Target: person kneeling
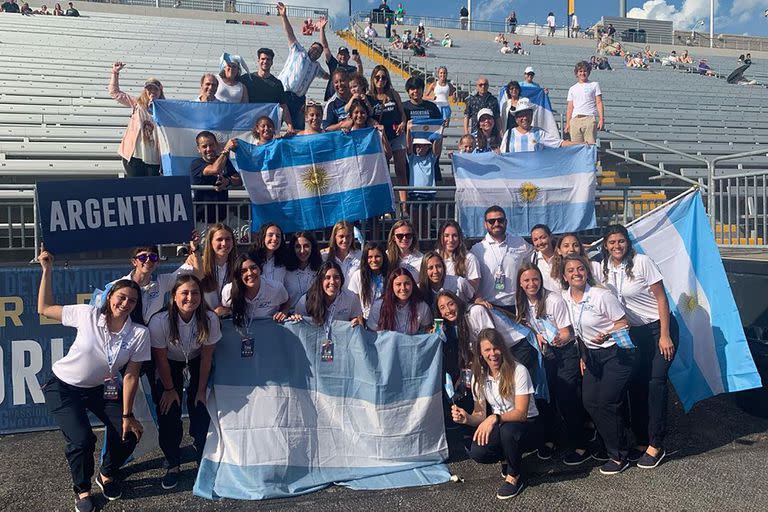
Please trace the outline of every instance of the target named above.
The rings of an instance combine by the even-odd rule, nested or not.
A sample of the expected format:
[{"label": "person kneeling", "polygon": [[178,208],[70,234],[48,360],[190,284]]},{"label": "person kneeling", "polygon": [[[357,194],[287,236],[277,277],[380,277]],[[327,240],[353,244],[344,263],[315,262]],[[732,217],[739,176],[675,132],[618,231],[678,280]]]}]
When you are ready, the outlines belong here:
[{"label": "person kneeling", "polygon": [[[485,328],[479,334],[473,352],[473,367],[472,390],[475,406],[471,415],[454,404],[452,408],[452,418],[457,423],[476,427],[469,456],[478,463],[489,464],[502,460],[502,471],[505,481],[496,494],[498,499],[508,499],[517,496],[525,486],[521,473],[521,462],[524,443],[530,420],[539,415],[532,397],[534,390],[530,375],[525,366],[516,362],[508,350],[500,333],[493,328]],[[485,409],[490,404],[493,414],[488,416]]]}]

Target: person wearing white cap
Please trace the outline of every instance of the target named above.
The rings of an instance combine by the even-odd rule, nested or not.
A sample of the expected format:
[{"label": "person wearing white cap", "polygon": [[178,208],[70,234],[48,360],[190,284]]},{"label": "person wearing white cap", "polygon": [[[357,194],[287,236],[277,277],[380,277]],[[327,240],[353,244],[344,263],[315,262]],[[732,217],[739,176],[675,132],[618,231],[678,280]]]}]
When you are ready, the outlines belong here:
[{"label": "person wearing white cap", "polygon": [[237,55],[232,55],[225,52],[220,59],[220,72],[218,76],[218,87],[215,93],[215,98],[221,102],[232,103],[248,103],[248,94],[247,89],[240,79],[242,73],[248,74],[249,70],[241,56]]},{"label": "person wearing white cap", "polygon": [[[439,159],[442,149],[442,138],[438,138],[433,141],[423,137],[415,137],[410,145],[407,157],[409,170],[409,185],[415,187],[427,187],[431,188],[435,186],[435,164]],[[408,194],[409,198],[415,200],[426,200],[433,199],[436,192],[433,190],[420,190]]]},{"label": "person wearing white cap", "polygon": [[[343,46],[338,49],[336,57],[332,56],[325,33],[325,28],[327,23],[327,19],[320,19],[316,25],[320,30],[320,42],[323,46],[323,52],[328,68],[328,72],[331,76],[327,83],[324,97],[324,101],[329,101],[336,93],[333,82],[333,74],[337,69],[345,71],[350,76],[355,73],[363,75],[363,65],[359,55],[356,51],[352,55],[351,59],[349,49]],[[354,61],[355,67],[349,64],[350,60]]]},{"label": "person wearing white cap", "polygon": [[574,144],[570,141],[565,141],[552,135],[548,132],[540,128],[532,126],[533,112],[536,107],[532,104],[528,98],[521,98],[518,102],[517,106],[514,111],[515,120],[518,126],[509,128],[504,135],[501,144],[501,152],[521,152],[538,151],[545,147],[556,148]]},{"label": "person wearing white cap", "polygon": [[540,87],[540,85],[533,81],[535,74],[535,69],[531,66],[527,66],[524,71],[524,80],[520,85],[523,87]]},{"label": "person wearing white cap", "polygon": [[483,109],[489,109],[493,112],[494,124],[498,126],[499,108],[498,101],[494,95],[489,92],[489,81],[485,76],[479,76],[476,82],[476,94],[468,96],[465,103],[464,118],[464,134],[474,134],[478,131],[479,112]]},{"label": "person wearing white cap", "polygon": [[478,124],[478,128],[476,136],[476,147],[474,152],[478,153],[494,151],[498,153],[501,143],[501,138],[496,119],[492,110],[488,108],[484,108],[479,111],[477,116]]}]

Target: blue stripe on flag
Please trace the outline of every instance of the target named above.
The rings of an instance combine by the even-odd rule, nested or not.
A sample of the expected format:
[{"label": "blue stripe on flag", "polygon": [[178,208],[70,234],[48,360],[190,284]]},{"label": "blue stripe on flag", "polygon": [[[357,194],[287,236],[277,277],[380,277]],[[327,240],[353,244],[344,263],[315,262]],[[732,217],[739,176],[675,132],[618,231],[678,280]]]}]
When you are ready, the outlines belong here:
[{"label": "blue stripe on flag", "polygon": [[[579,231],[593,228],[597,225],[593,201],[590,203],[562,203],[540,206],[533,206],[523,205],[512,207],[505,205],[501,205],[505,212],[508,220],[507,232],[514,235],[523,236],[529,236],[531,228],[537,224],[546,224],[555,232]],[[482,237],[487,233],[484,224],[484,214],[488,206],[457,206],[458,220],[465,234],[469,237]]]},{"label": "blue stripe on flag", "polygon": [[521,178],[528,177],[532,180],[538,180],[580,174],[594,173],[597,154],[597,145],[578,145],[554,149],[548,148],[539,151],[496,154],[492,152],[482,153],[453,153],[453,163],[458,179],[463,177],[474,180],[483,180],[498,179],[501,172],[505,178]]},{"label": "blue stripe on flag", "polygon": [[152,111],[154,119],[158,126],[196,129],[200,131],[204,130],[215,131],[250,131],[259,117],[264,116],[270,117],[277,126],[279,121],[279,106],[275,103],[262,104],[246,103],[203,102],[172,100],[157,100],[152,103]]},{"label": "blue stripe on flag", "polygon": [[619,348],[627,350],[636,348],[630,337],[629,330],[625,328],[614,332],[610,333],[611,337],[616,344]]},{"label": "blue stripe on flag", "polygon": [[442,138],[442,132],[444,119],[440,118],[441,119],[412,119],[411,134],[413,138],[421,137],[426,138],[431,141],[437,140]]}]

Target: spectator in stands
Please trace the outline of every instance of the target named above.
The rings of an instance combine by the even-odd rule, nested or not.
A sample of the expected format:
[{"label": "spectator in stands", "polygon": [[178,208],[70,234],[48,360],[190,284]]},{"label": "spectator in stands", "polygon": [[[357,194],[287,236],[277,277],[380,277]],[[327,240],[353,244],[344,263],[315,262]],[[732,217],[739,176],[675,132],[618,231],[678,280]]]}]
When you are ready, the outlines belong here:
[{"label": "spectator in stands", "polygon": [[675,50],[672,50],[669,55],[669,56],[661,59],[661,62],[662,66],[667,66],[676,67],[679,60]]},{"label": "spectator in stands", "polygon": [[524,79],[522,83],[520,83],[520,87],[541,87],[538,83],[534,82],[535,72],[534,68],[531,66],[527,66],[524,71]]},{"label": "spectator in stands", "polygon": [[323,45],[317,42],[313,43],[307,51],[297,41],[292,27],[288,19],[285,5],[280,1],[277,5],[278,14],[281,18],[284,30],[288,40],[290,50],[283,67],[278,77],[283,84],[285,91],[285,102],[295,129],[304,130],[304,109],[307,91],[316,76],[320,76],[326,79],[331,77],[321,69],[317,61],[323,52]]},{"label": "spectator in stands", "polygon": [[364,30],[364,34],[367,39],[373,39],[378,37],[378,34],[370,21]]},{"label": "spectator in stands", "polygon": [[424,25],[424,23],[420,21],[416,31],[416,38],[422,41],[426,38],[426,33]]},{"label": "spectator in stands", "polygon": [[460,153],[473,153],[476,146],[476,142],[475,137],[470,134],[465,134],[459,139],[458,148]]},{"label": "spectator in stands", "polygon": [[[45,402],[53,420],[61,431],[66,441],[65,453],[72,478],[76,501],[75,510],[85,512],[96,511],[91,495],[96,438],[88,417],[89,411],[105,425],[104,449],[97,481],[107,499],[114,500],[121,496],[119,477],[120,468],[131,455],[143,432],[142,424],[134,417],[133,411],[142,365],[151,358],[149,333],[142,320],[141,288],[133,281],[121,279],[114,283],[107,294],[103,306],[98,309],[87,304],[58,306],[54,301],[53,278],[53,256],[43,248],[38,258],[42,269],[38,297],[37,311],[40,316],[59,321],[65,326],[75,328],[77,332],[73,343],[66,355],[53,364],[51,377],[43,387]],[[118,387],[118,374],[123,376]]]},{"label": "spectator in stands", "polygon": [[[439,160],[442,149],[442,138],[437,138],[433,141],[422,137],[414,137],[409,145],[408,154],[409,178],[409,186],[418,187],[432,188],[436,186],[435,175],[435,167]],[[429,201],[434,200],[436,192],[433,190],[416,190],[418,191],[408,193],[409,200],[417,201]],[[417,208],[413,213],[414,221],[416,225],[420,224],[420,212]]]},{"label": "spectator in stands", "polygon": [[237,139],[230,139],[221,151],[215,135],[209,131],[202,131],[197,135],[196,140],[197,149],[201,157],[194,160],[190,166],[190,177],[193,185],[200,185],[213,186],[215,190],[194,190],[194,199],[196,203],[196,221],[210,225],[217,222],[224,222],[227,215],[227,209],[226,204],[198,204],[204,202],[226,203],[228,199],[228,188],[233,185],[238,186],[242,184],[242,180],[229,159],[230,152],[235,150],[237,143]]},{"label": "spectator in stands", "polygon": [[33,14],[33,11],[27,2],[23,3],[21,7],[20,12],[22,15],[26,15],[28,16]]},{"label": "spectator in stands", "polygon": [[378,128],[381,134],[382,147],[387,161],[391,160],[393,155],[383,127],[376,124],[374,120],[370,117],[370,111],[366,105],[359,99],[352,99],[349,106],[349,119],[351,123],[348,130],[352,131],[374,127]]},{"label": "spectator in stands", "polygon": [[534,38],[532,41],[532,45],[537,46],[543,46],[545,45],[543,41],[540,38],[538,34],[537,33],[534,37]]},{"label": "spectator in stands", "polygon": [[286,130],[289,135],[295,130],[290,111],[286,103],[286,95],[283,84],[280,79],[271,74],[271,68],[273,64],[274,54],[273,50],[269,48],[261,48],[257,51],[258,61],[258,69],[256,73],[240,74],[239,79],[245,86],[247,90],[247,95],[249,103],[276,103],[280,104],[283,115],[283,121],[286,125]]},{"label": "spectator in stands", "polygon": [[709,76],[714,76],[716,75],[715,71],[711,69],[707,62],[707,59],[700,59],[698,66],[698,73],[702,75]]},{"label": "spectator in stands", "polygon": [[364,76],[356,73],[349,77],[349,87],[351,95],[350,100],[345,107],[346,111],[351,111],[351,102],[356,99],[362,102],[368,110],[369,117],[373,115],[373,106],[375,99],[368,94],[368,82]]},{"label": "spectator in stands", "polygon": [[302,26],[302,35],[307,36],[312,36],[314,32],[315,28],[313,24],[311,19],[306,19],[303,25]]},{"label": "spectator in stands", "polygon": [[492,110],[488,108],[484,108],[479,111],[477,116],[478,120],[478,129],[476,135],[476,147],[474,152],[479,153],[488,152],[492,151],[498,153],[501,142],[501,138],[496,120],[498,118]]},{"label": "spectator in stands", "polygon": [[64,14],[60,4],[58,3],[56,3],[53,11],[53,15],[56,16],[63,16]]},{"label": "spectator in stands", "polygon": [[533,111],[535,107],[528,98],[521,98],[518,102],[517,108],[514,110],[516,126],[507,129],[501,144],[501,152],[520,152],[537,151],[541,150],[545,147],[555,148],[572,145],[573,142],[560,139],[541,128],[532,126],[533,115]]},{"label": "spectator in stands", "polygon": [[512,11],[508,17],[507,20],[508,27],[511,34],[516,34],[516,30],[518,21],[516,16],[516,12]]},{"label": "spectator in stands", "polygon": [[[374,99],[373,108],[374,106],[373,117],[378,123],[384,126],[385,133],[392,151],[397,185],[407,185],[406,140],[406,117],[400,97],[392,85],[389,72],[385,66],[377,65],[373,70],[371,76],[371,94]],[[404,204],[406,197],[406,191],[399,191],[400,199]]]},{"label": "spectator in stands", "polygon": [[249,136],[246,141],[253,144],[258,145],[266,144],[274,140],[276,133],[276,129],[274,123],[270,117],[266,116],[261,116],[256,121]]},{"label": "spectator in stands", "polygon": [[580,27],[578,18],[575,12],[571,15],[571,31],[572,37],[578,37],[578,34],[580,30]]},{"label": "spectator in stands", "polygon": [[323,108],[322,103],[308,100],[305,109],[305,129],[296,133],[298,135],[310,135],[323,133],[322,123],[323,117]]},{"label": "spectator in stands", "polygon": [[158,176],[160,172],[160,156],[155,131],[156,127],[148,108],[154,99],[165,99],[162,85],[158,79],[151,78],[146,81],[141,95],[136,99],[119,89],[119,73],[126,65],[122,62],[115,62],[112,67],[111,78],[108,89],[110,96],[119,103],[132,109],[132,113],[119,147],[119,153],[123,160],[124,168],[128,177]]},{"label": "spectator in stands", "polygon": [[48,9],[46,5],[42,5],[40,9],[34,11],[33,14],[47,15],[51,15],[51,13]]},{"label": "spectator in stands", "polygon": [[1,8],[2,12],[11,13],[20,13],[20,9],[18,5],[15,0],[8,0],[2,4]]},{"label": "spectator in stands", "polygon": [[644,49],[643,54],[645,58],[648,62],[660,62],[660,59],[658,57],[658,53],[654,51],[652,51],[650,45],[646,45]]},{"label": "spectator in stands", "polygon": [[215,96],[218,101],[229,103],[248,103],[248,92],[246,86],[240,81],[241,73],[249,73],[247,66],[241,56],[237,55],[231,55],[226,52],[222,54],[220,61],[220,71],[218,77],[218,87],[215,92]]},{"label": "spectator in stands", "polygon": [[446,47],[453,47],[453,42],[451,37],[449,33],[446,33],[443,38],[441,42],[441,46]]},{"label": "spectator in stands", "polygon": [[373,304],[366,324],[369,329],[380,331],[394,331],[411,335],[429,332],[432,326],[433,320],[430,308],[422,299],[417,287],[417,283],[409,269],[394,267],[390,273],[382,297]]},{"label": "spectator in stands", "polygon": [[509,54],[513,53],[513,52],[512,48],[510,48],[507,41],[504,41],[499,51],[503,54]]},{"label": "spectator in stands", "polygon": [[498,35],[494,37],[494,42],[502,45],[507,42],[507,41],[503,33],[498,33]]},{"label": "spectator in stands", "polygon": [[415,39],[411,47],[414,56],[421,57],[426,57],[426,53],[425,49],[422,45],[420,39]]},{"label": "spectator in stands", "polygon": [[465,103],[464,118],[464,134],[475,134],[478,129],[478,114],[483,109],[491,109],[494,117],[494,124],[498,126],[499,107],[498,102],[495,96],[489,92],[489,82],[486,77],[480,76],[476,82],[476,94],[468,96]]},{"label": "spectator in stands", "polygon": [[693,58],[689,55],[688,50],[684,50],[680,56],[679,55],[678,62],[680,63],[689,64],[693,63]]},{"label": "spectator in stands", "polygon": [[336,69],[332,74],[332,80],[335,93],[326,104],[324,109],[322,126],[325,131],[333,131],[343,129],[348,129],[351,125],[351,121],[347,120],[348,116],[348,112],[345,107],[347,103],[351,100],[351,93],[349,89],[349,80],[347,72],[342,69]]},{"label": "spectator in stands", "polygon": [[499,132],[503,134],[509,129],[515,126],[516,124],[514,112],[517,107],[520,98],[521,88],[519,82],[513,80],[508,83],[505,89],[503,97],[504,101],[500,110],[500,119]]},{"label": "spectator in stands", "polygon": [[403,43],[399,35],[395,35],[393,40],[390,45],[391,48],[396,49],[403,49]]},{"label": "spectator in stands", "polygon": [[625,65],[630,68],[645,69],[649,67],[644,61],[640,53],[633,55],[628,53],[625,57]]},{"label": "spectator in stands", "polygon": [[547,16],[546,21],[546,22],[548,29],[548,37],[554,37],[556,29],[556,21],[554,13],[550,11]]},{"label": "spectator in stands", "polygon": [[[357,52],[352,55],[351,59],[355,64],[354,66],[349,64],[350,58],[350,53],[347,47],[339,47],[336,57],[332,55],[326,38],[325,29],[327,23],[327,19],[321,18],[317,23],[320,33],[320,42],[323,47],[323,52],[328,68],[328,72],[332,75],[337,70],[345,71],[348,76],[354,73],[363,74],[363,67],[361,59]],[[325,92],[324,101],[329,101],[334,94],[334,90],[333,77],[327,83]]]},{"label": "spectator in stands", "polygon": [[404,20],[405,10],[401,2],[400,4],[399,2],[398,7],[395,11],[395,22],[400,25],[402,25]]},{"label": "spectator in stands", "polygon": [[612,71],[612,68],[609,61],[608,61],[607,57],[597,57],[597,68],[600,70],[605,70]]},{"label": "spectator in stands", "polygon": [[407,125],[407,133],[409,140],[411,136],[412,129],[410,121],[415,119],[422,120],[430,119],[435,120],[443,119],[442,113],[436,104],[430,101],[424,99],[424,80],[420,77],[411,77],[406,81],[405,88],[410,100],[403,103],[403,108]]},{"label": "spectator in stands", "polygon": [[427,47],[431,45],[437,44],[437,40],[433,37],[433,33],[428,31],[426,39],[423,42],[424,46]]},{"label": "spectator in stands", "polygon": [[390,39],[391,39],[393,34],[392,23],[392,18],[388,16],[387,17],[385,21],[385,38],[389,40]]},{"label": "spectator in stands", "polygon": [[469,12],[466,6],[462,6],[460,9],[459,17],[461,25],[461,30],[467,30],[469,18]]},{"label": "spectator in stands", "polygon": [[440,110],[446,127],[448,128],[452,112],[450,105],[450,98],[456,98],[456,87],[451,84],[447,77],[447,69],[444,65],[437,69],[437,80],[430,83],[424,98],[429,100],[433,100]]},{"label": "spectator in stands", "polygon": [[65,16],[77,17],[81,16],[80,15],[79,11],[75,8],[72,2],[68,2],[68,8],[65,13]]},{"label": "spectator in stands", "polygon": [[613,23],[609,23],[608,28],[607,28],[605,33],[608,37],[609,41],[613,42],[612,41],[616,32],[616,30],[612,24]]},{"label": "spectator in stands", "polygon": [[206,73],[201,77],[199,94],[196,101],[203,102],[220,102],[216,97],[216,93],[218,88],[219,83],[217,77],[211,73]]},{"label": "spectator in stands", "polygon": [[526,53],[523,49],[520,41],[515,41],[512,49],[512,53],[517,55],[518,54],[525,55]]}]

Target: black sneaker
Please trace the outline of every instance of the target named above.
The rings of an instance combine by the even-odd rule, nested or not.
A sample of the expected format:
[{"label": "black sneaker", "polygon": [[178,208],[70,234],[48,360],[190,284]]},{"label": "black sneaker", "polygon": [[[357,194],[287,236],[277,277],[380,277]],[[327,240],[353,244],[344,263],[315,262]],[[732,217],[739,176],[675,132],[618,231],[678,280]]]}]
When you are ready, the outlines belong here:
[{"label": "black sneaker", "polygon": [[119,482],[114,478],[107,482],[103,482],[101,472],[97,476],[96,481],[97,485],[101,488],[104,496],[110,501],[112,501],[120,498],[122,494],[121,486]]},{"label": "black sneaker", "polygon": [[613,475],[618,474],[622,472],[629,467],[629,462],[625,460],[618,462],[613,460],[609,460],[609,461],[602,465],[600,469],[600,473],[606,475]]},{"label": "black sneaker", "polygon": [[521,458],[523,458],[533,454],[537,453],[538,449],[536,448],[531,448],[533,449],[527,448],[529,449],[524,449]]},{"label": "black sneaker", "polygon": [[605,450],[606,449],[598,449],[596,450],[592,450],[591,453],[591,457],[597,461],[600,462],[606,462],[610,461],[610,458]]},{"label": "black sneaker", "polygon": [[81,498],[76,498],[75,512],[92,512],[96,510],[92,500],[92,498],[89,494],[88,496]]},{"label": "black sneaker", "polygon": [[640,460],[643,456],[645,452],[634,448],[628,451],[627,460],[631,462],[636,462]]},{"label": "black sneaker", "polygon": [[517,482],[514,484],[505,481],[502,485],[497,492],[497,499],[504,500],[513,498],[519,494],[524,487],[524,483],[522,478],[518,478]]},{"label": "black sneaker", "polygon": [[576,466],[581,464],[585,462],[591,458],[591,454],[586,450],[580,455],[575,449],[564,456],[562,460],[565,465],[572,466]]},{"label": "black sneaker", "polygon": [[538,458],[542,460],[549,460],[553,457],[555,450],[554,445],[551,446],[547,444],[543,444],[538,448],[537,453]]},{"label": "black sneaker", "polygon": [[179,472],[178,468],[173,468],[176,470],[167,470],[164,476],[161,480],[161,487],[166,490],[174,489],[177,486],[179,478]]},{"label": "black sneaker", "polygon": [[638,459],[637,463],[637,467],[644,469],[652,469],[657,467],[661,462],[664,458],[666,454],[663,448],[655,457],[645,453]]}]

